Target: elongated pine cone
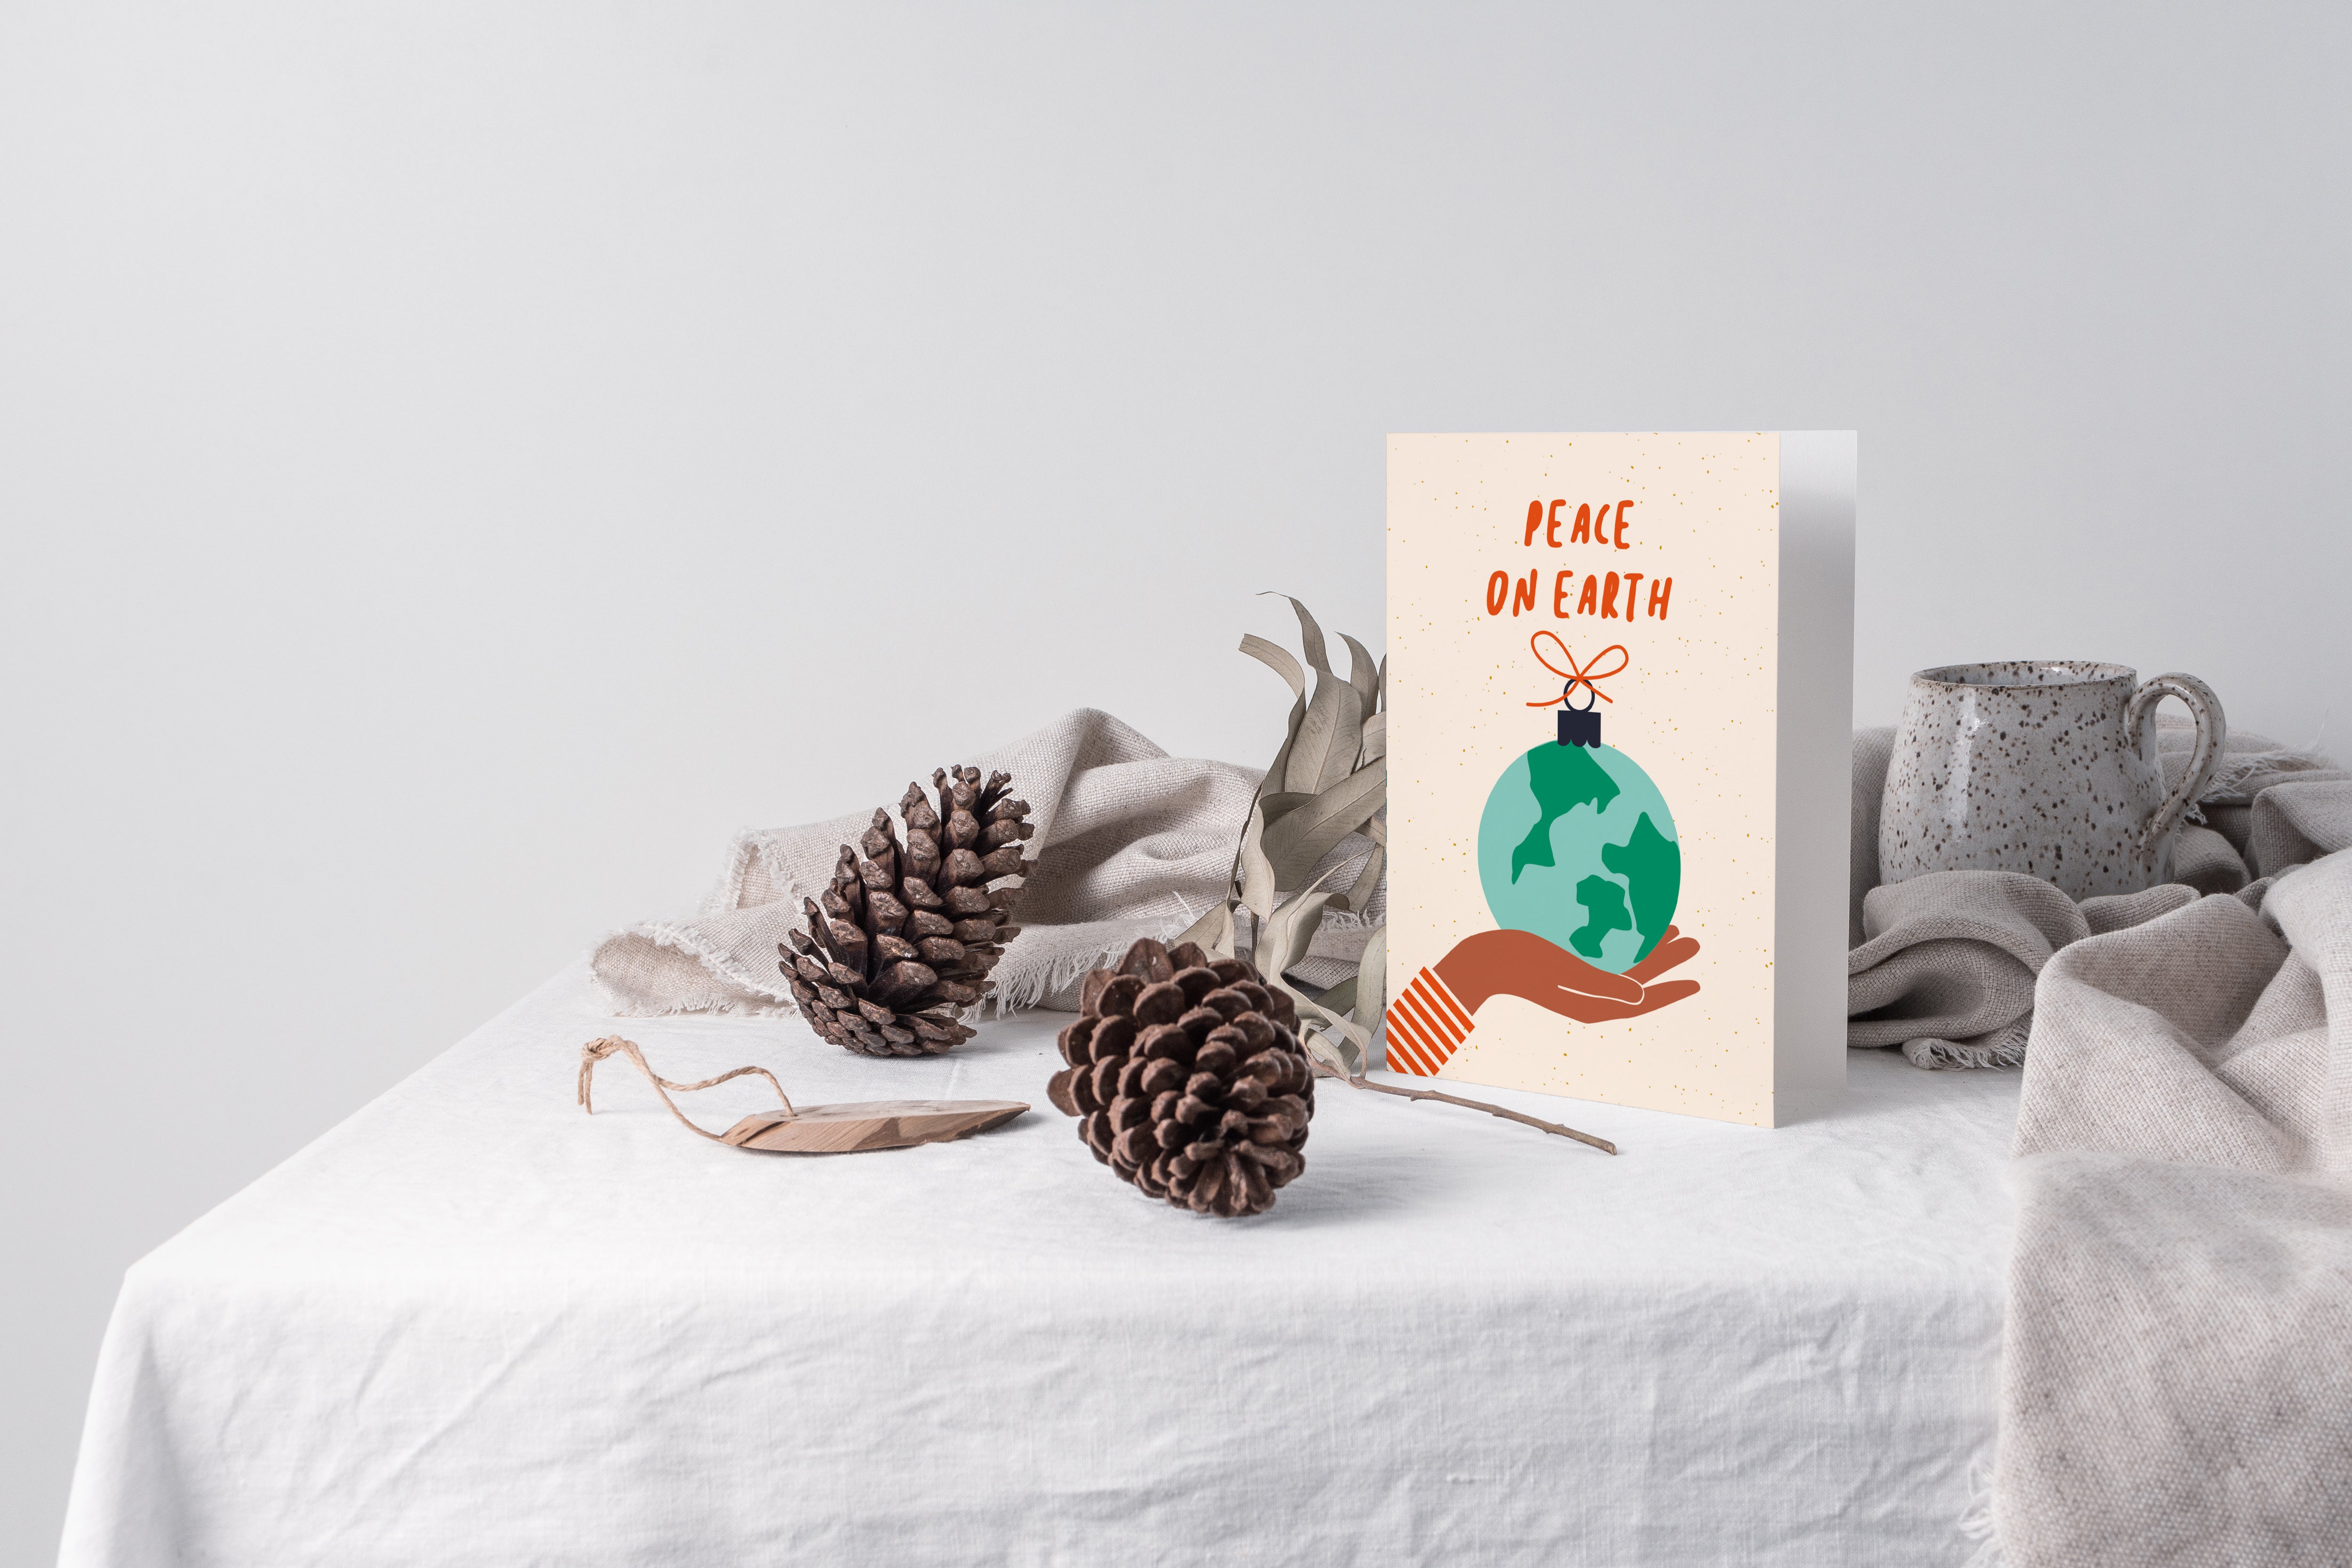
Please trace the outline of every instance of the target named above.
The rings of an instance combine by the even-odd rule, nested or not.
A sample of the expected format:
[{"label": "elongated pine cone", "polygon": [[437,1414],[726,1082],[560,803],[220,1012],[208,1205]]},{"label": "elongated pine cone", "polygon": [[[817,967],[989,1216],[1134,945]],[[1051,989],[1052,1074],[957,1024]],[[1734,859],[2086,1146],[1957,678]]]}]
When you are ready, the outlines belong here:
[{"label": "elongated pine cone", "polygon": [[1093,971],[1082,984],[1081,1016],[1057,1037],[1067,1068],[1053,1076],[1047,1093],[1057,1110],[1080,1118],[1080,1134],[1098,1160],[1143,1192],[1194,1212],[1233,1218],[1259,1213],[1273,1205],[1276,1190],[1304,1172],[1303,1149],[1314,1107],[1314,1072],[1297,1040],[1296,1005],[1244,960],[1212,956],[1190,942],[1171,950],[1147,939],[1135,943],[1118,968]]},{"label": "elongated pine cone", "polygon": [[818,900],[803,900],[809,927],[790,932],[791,947],[779,944],[782,970],[803,1014],[821,1036],[859,1055],[911,1057],[943,1053],[972,1036],[964,1013],[995,986],[987,976],[1019,928],[1007,923],[1019,889],[992,886],[1003,878],[1028,875],[1035,862],[1023,858],[1021,844],[1035,832],[1026,801],[1008,798],[1010,775],[961,766],[933,772],[937,806],[912,783],[899,805],[908,840],[900,847],[886,811],[877,809],[861,839],[862,856],[845,844],[830,886]]}]

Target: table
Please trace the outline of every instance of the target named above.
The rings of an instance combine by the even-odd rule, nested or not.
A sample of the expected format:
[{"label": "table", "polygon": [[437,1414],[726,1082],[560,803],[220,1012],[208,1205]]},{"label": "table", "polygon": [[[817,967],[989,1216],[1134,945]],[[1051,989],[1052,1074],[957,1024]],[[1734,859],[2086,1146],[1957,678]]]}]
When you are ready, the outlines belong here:
[{"label": "table", "polygon": [[[1836,1113],[1775,1131],[1493,1090],[1495,1098],[1617,1141],[1619,1158],[1475,1113],[1324,1087],[1302,1176],[1266,1216],[1213,1222],[1147,1201],[1098,1167],[1043,1096],[1060,1015],[1003,1020],[944,1059],[868,1062],[822,1044],[797,1019],[607,1019],[570,969],[131,1268],[105,1340],[69,1510],[63,1564],[383,1564],[1161,1563],[1933,1564],[1965,1561],[1969,1468],[1993,1437],[2014,1074],[1921,1072],[1885,1054],[1858,1053]],[[600,1068],[593,1119],[572,1103],[579,1046],[617,1028],[681,1081],[757,1060],[803,1102],[876,1098],[1024,1098],[1037,1108],[1005,1129],[951,1145],[824,1159],[756,1156],[690,1137],[624,1062]],[[763,1086],[741,1080],[685,1100],[712,1128],[762,1104]]]}]

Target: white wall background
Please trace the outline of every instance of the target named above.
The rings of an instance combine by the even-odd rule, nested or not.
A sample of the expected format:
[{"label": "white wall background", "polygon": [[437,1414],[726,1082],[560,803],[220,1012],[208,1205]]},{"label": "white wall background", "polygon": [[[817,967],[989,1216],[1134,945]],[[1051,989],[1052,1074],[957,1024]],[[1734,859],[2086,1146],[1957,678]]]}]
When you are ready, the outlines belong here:
[{"label": "white wall background", "polygon": [[2204,675],[2242,725],[2352,751],[2346,619],[2346,7],[778,6],[730,4],[112,5],[0,7],[0,980],[5,980],[7,1332],[0,1335],[0,1556],[32,1563],[52,1552],[87,1376],[119,1272],[133,1258],[407,1072],[618,923],[696,895],[732,832],[893,799],[906,777],[1081,702],[1116,710],[1174,750],[1261,761],[1287,696],[1232,644],[1285,619],[1253,590],[1288,588],[1377,645],[1385,431],[1856,426],[1864,453],[1856,710],[1891,721],[1910,668],[1970,657],[2090,656]]}]

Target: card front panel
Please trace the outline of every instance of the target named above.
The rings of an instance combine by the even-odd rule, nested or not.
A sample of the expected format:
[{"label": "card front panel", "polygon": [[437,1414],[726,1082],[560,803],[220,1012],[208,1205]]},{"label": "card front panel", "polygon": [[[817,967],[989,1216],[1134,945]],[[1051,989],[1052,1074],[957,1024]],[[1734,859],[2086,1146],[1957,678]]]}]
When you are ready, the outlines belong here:
[{"label": "card front panel", "polygon": [[[1398,435],[1389,441],[1390,973],[1421,1049],[1411,1062],[1391,1044],[1391,1065],[1462,1079],[1769,1125],[1772,1123],[1779,443],[1774,434]],[[1561,976],[1622,975],[1661,953],[1665,922],[1699,951],[1649,980],[1673,1001],[1630,1016],[1568,1017],[1559,1008]],[[1465,998],[1436,979],[1411,993],[1418,973],[1501,952],[1518,957],[1490,994]],[[1599,715],[1600,746],[1560,745],[1562,707]],[[1484,938],[1495,931],[1534,932],[1543,944]],[[1592,720],[1573,716],[1569,730],[1585,739]]]}]

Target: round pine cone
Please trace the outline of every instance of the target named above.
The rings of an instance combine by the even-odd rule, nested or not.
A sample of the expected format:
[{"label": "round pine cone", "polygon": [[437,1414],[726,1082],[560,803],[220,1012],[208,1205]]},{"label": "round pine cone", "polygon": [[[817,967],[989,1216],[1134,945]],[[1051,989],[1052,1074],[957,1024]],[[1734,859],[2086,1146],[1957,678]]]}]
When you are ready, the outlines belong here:
[{"label": "round pine cone", "polygon": [[803,900],[809,928],[790,932],[791,948],[779,943],[780,965],[803,1012],[821,1036],[854,1052],[877,1057],[942,1054],[973,1035],[962,1015],[995,986],[987,976],[1019,928],[1007,923],[1019,887],[993,887],[1003,878],[1028,875],[1035,862],[1024,859],[1020,845],[1034,834],[1027,802],[1008,798],[1010,775],[994,772],[984,784],[976,767],[936,770],[937,808],[913,783],[899,804],[908,838],[901,847],[886,812],[877,808],[861,841],[864,856],[843,845],[832,883],[818,900]]},{"label": "round pine cone", "polygon": [[1052,1077],[1048,1093],[1056,1109],[1080,1119],[1081,1136],[1097,1158],[1142,1192],[1195,1212],[1235,1218],[1270,1208],[1276,1190],[1299,1175],[1314,1102],[1312,1068],[1297,1040],[1296,1005],[1284,993],[1263,985],[1258,972],[1244,960],[1211,956],[1190,942],[1171,950],[1148,939],[1136,943],[1118,968],[1092,971],[1082,984],[1080,1018],[1063,1028],[1057,1041],[1068,1067]]}]

